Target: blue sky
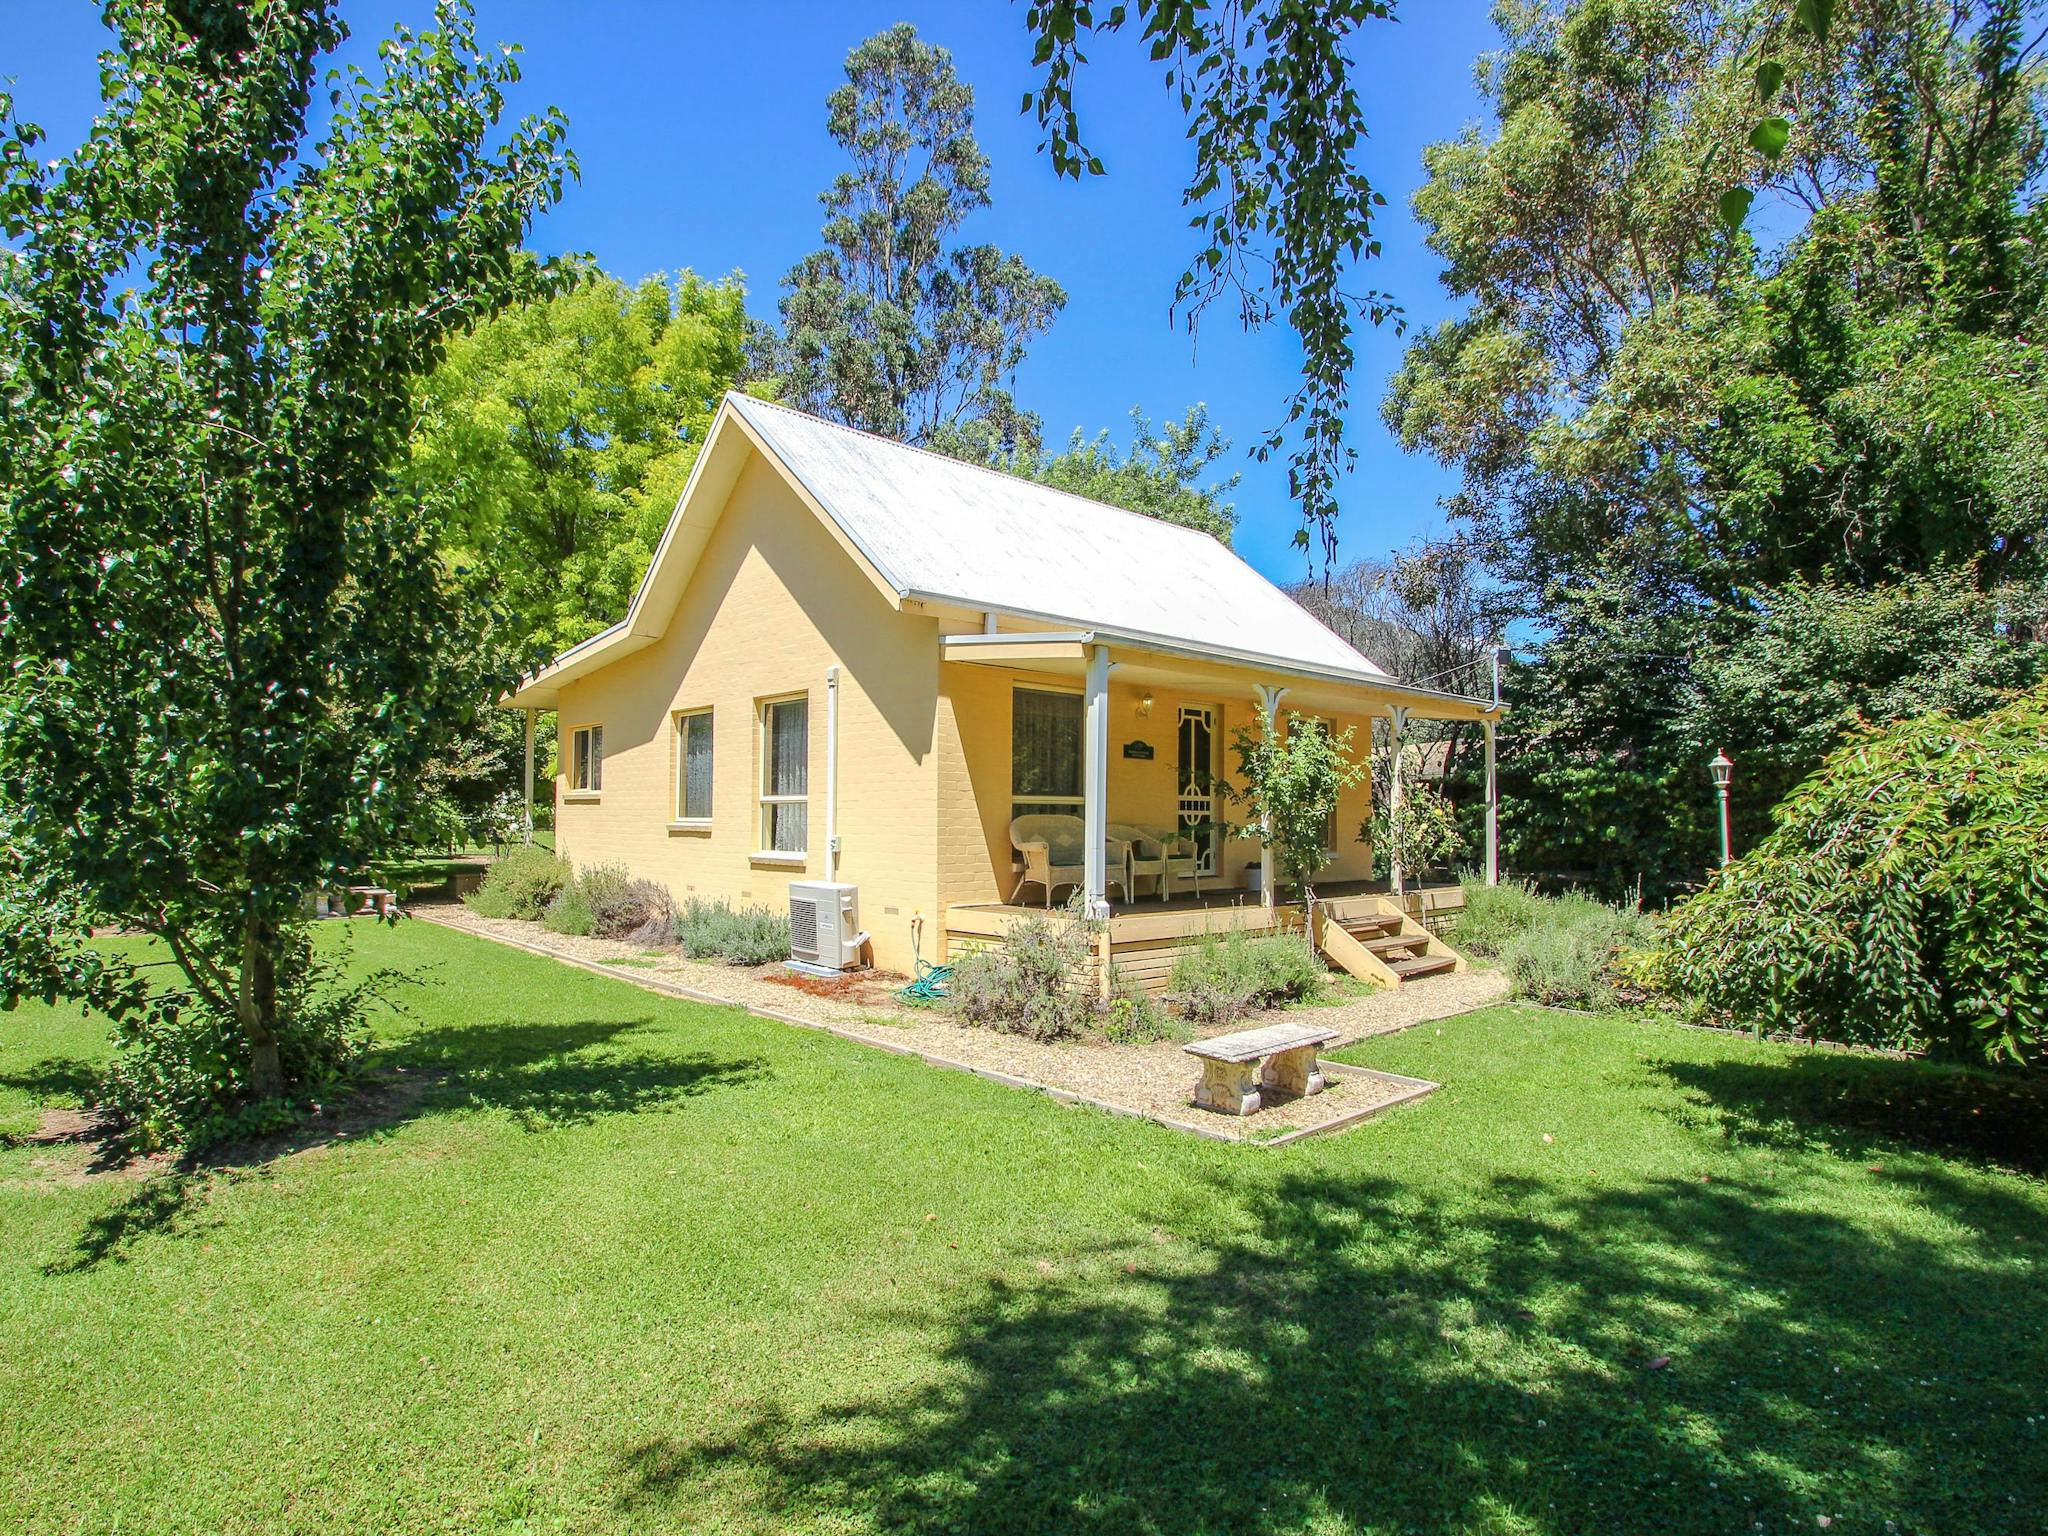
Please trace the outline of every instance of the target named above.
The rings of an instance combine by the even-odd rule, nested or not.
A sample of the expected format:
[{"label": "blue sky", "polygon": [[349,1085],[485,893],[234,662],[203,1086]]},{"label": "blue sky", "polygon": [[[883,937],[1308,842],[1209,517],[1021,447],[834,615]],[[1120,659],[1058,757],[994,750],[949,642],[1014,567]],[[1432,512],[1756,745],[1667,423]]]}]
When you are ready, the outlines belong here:
[{"label": "blue sky", "polygon": [[[1242,552],[1271,577],[1289,581],[1305,571],[1281,464],[1256,464],[1248,450],[1279,417],[1295,378],[1296,351],[1284,330],[1246,336],[1229,313],[1212,312],[1195,339],[1169,321],[1168,298],[1192,246],[1178,195],[1191,160],[1176,107],[1131,39],[1100,42],[1082,82],[1083,124],[1110,173],[1081,185],[1057,180],[1037,150],[1036,123],[1016,110],[1033,79],[1021,5],[995,0],[742,4],[476,0],[484,35],[525,45],[522,110],[552,102],[567,111],[583,178],[533,235],[538,249],[588,251],[621,277],[690,267],[707,274],[744,271],[754,311],[772,317],[780,275],[818,242],[818,194],[842,164],[824,129],[824,102],[854,44],[900,19],[953,52],[959,72],[977,91],[979,139],[992,161],[994,207],[970,221],[964,236],[1013,250],[1067,287],[1069,305],[1018,374],[1019,399],[1044,417],[1049,441],[1107,426],[1122,440],[1133,404],[1160,418],[1201,399],[1235,445]],[[1495,40],[1480,0],[1435,0],[1403,7],[1403,20],[1364,33],[1361,80],[1374,136],[1360,161],[1388,198],[1381,257],[1359,279],[1396,294],[1413,328],[1431,326],[1451,311],[1408,207],[1425,145],[1480,117],[1471,65]],[[1361,336],[1351,431],[1360,464],[1341,491],[1340,561],[1385,553],[1443,526],[1437,499],[1452,482],[1434,463],[1404,455],[1377,420],[1378,399],[1404,343],[1389,327]],[[19,115],[44,125],[59,151],[81,137],[96,106],[96,55],[105,38],[90,0],[9,0],[0,72],[13,79]],[[427,0],[343,0],[359,52],[397,20],[425,22]]]}]

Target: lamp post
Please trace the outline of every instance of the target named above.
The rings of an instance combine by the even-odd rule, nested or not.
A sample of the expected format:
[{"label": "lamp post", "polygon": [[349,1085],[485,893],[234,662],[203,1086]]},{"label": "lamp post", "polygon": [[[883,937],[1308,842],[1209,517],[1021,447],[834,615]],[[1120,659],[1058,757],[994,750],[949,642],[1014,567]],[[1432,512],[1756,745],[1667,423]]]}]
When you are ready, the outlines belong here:
[{"label": "lamp post", "polygon": [[1732,857],[1730,822],[1730,794],[1734,765],[1723,749],[1718,751],[1708,766],[1719,796],[1721,825],[1721,861],[1724,866]]}]

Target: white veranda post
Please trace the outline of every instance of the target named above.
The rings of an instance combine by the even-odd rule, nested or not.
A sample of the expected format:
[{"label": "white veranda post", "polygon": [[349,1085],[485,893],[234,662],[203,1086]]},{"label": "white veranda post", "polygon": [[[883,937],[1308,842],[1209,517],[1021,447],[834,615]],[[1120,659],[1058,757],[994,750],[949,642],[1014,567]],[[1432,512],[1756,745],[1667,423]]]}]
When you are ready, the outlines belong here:
[{"label": "white veranda post", "polygon": [[522,811],[522,831],[524,844],[531,846],[533,839],[534,759],[536,710],[528,706],[524,711],[524,791]]},{"label": "white veranda post", "polygon": [[[1261,887],[1261,903],[1269,908],[1276,904],[1275,858],[1270,840],[1270,824],[1262,810]],[[1288,690],[1285,686],[1256,685],[1265,742],[1271,743],[1276,739],[1278,706]]]},{"label": "white veranda post", "polygon": [[1498,791],[1496,771],[1496,720],[1489,718],[1483,721],[1486,807],[1485,835],[1486,883],[1490,886],[1497,885],[1499,872],[1498,817]]},{"label": "white veranda post", "polygon": [[1404,739],[1410,713],[1409,707],[1396,705],[1390,708],[1390,749],[1388,823],[1390,846],[1387,850],[1391,889],[1397,896],[1405,891],[1404,874],[1399,855],[1399,826],[1403,799],[1402,762]]},{"label": "white veranda post", "polygon": [[1105,918],[1110,914],[1106,895],[1107,789],[1109,727],[1108,708],[1109,650],[1097,644],[1090,649],[1086,683],[1083,757],[1084,861],[1085,899],[1090,917]]}]

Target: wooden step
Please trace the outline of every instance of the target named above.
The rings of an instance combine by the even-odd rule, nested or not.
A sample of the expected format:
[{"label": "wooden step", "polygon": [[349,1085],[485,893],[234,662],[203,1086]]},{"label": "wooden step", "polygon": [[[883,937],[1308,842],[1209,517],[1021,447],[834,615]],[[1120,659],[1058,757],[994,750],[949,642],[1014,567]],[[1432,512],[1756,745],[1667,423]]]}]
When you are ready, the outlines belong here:
[{"label": "wooden step", "polygon": [[1365,948],[1384,959],[1393,954],[1425,948],[1428,942],[1427,937],[1395,934],[1386,937],[1361,939]]},{"label": "wooden step", "polygon": [[1393,916],[1368,916],[1340,920],[1340,926],[1362,942],[1375,937],[1399,933],[1401,926],[1401,918]]},{"label": "wooden step", "polygon": [[1426,955],[1403,960],[1391,960],[1387,962],[1390,969],[1404,982],[1452,970],[1457,962],[1454,957],[1447,955]]}]

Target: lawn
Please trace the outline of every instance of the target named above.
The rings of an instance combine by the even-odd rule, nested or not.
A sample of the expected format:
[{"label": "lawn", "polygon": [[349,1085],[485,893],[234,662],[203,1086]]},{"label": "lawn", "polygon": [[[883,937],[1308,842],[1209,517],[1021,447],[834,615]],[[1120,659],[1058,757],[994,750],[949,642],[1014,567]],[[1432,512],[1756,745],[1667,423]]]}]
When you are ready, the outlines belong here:
[{"label": "lawn", "polygon": [[[730,1011],[687,1004],[428,926],[333,925],[319,938],[426,974],[407,1021],[387,1022],[382,1122],[293,1155],[189,1177],[61,1182],[30,1166],[39,1149],[0,1146],[0,1529],[35,1532],[819,1531],[1380,1532],[2038,1532],[2048,1520],[2048,1191],[2038,1178],[1893,1140],[1867,1126],[1919,1068],[1819,1057],[1654,1023],[1498,1009],[1368,1043],[1354,1058],[1447,1084],[1435,1097],[1357,1130],[1276,1151],[1206,1143]],[[0,1020],[0,1135],[83,1090],[104,1044],[92,1023],[28,1007]]]}]

